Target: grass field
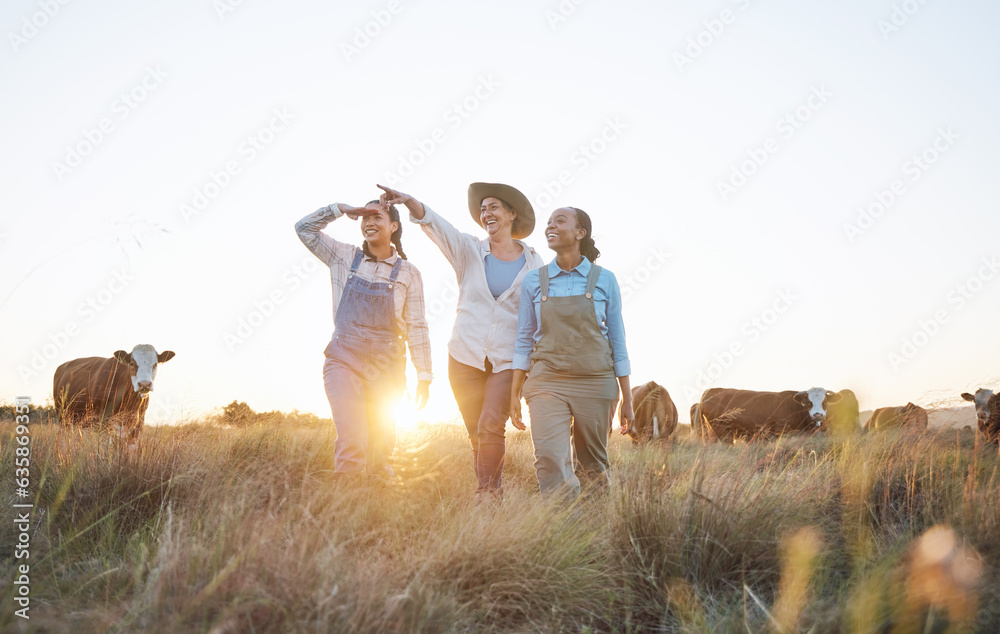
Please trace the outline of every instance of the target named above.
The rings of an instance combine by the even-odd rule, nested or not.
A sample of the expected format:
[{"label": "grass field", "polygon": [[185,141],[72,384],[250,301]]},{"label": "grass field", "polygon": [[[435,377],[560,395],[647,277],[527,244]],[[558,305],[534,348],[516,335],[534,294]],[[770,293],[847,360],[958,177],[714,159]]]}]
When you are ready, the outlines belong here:
[{"label": "grass field", "polygon": [[[400,436],[396,453],[397,479],[388,486],[334,481],[332,429],[326,425],[278,425],[237,428],[204,423],[146,429],[139,455],[122,453],[90,433],[61,432],[54,424],[31,428],[31,487],[35,498],[29,560],[12,559],[19,532],[11,521],[0,522],[3,631],[76,632],[647,632],[879,632],[1000,631],[1000,478],[996,448],[977,447],[971,432],[886,433],[850,438],[794,437],[727,448],[678,437],[670,444],[637,448],[616,434],[611,443],[612,487],[610,494],[568,505],[549,504],[538,497],[528,433],[509,435],[505,502],[500,506],[476,505],[468,441],[459,425],[428,425]],[[14,616],[16,564],[30,565],[30,621]],[[14,480],[14,426],[0,427],[3,479]],[[4,505],[19,502],[5,484]]]}]

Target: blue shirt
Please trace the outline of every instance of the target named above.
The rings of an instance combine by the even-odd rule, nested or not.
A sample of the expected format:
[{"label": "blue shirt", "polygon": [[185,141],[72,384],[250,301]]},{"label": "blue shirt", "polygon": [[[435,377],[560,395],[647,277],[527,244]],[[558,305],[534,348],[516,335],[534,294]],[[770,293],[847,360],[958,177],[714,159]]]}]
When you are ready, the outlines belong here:
[{"label": "blue shirt", "polygon": [[[615,375],[619,377],[630,375],[630,364],[626,348],[620,288],[614,274],[602,267],[593,296],[595,312],[602,334],[608,338],[613,355]],[[522,281],[518,320],[518,335],[514,350],[513,369],[529,370],[531,354],[535,343],[539,341],[542,335],[540,318],[541,302],[540,280],[537,269],[528,273]],[[581,264],[568,272],[561,269],[554,260],[548,264],[549,282],[549,296],[556,297],[583,295],[586,290],[586,281],[592,265],[584,256]]]},{"label": "blue shirt", "polygon": [[514,282],[525,262],[525,255],[523,249],[520,257],[513,261],[505,261],[494,257],[491,253],[486,255],[484,259],[485,270],[488,287],[494,299],[498,299]]}]

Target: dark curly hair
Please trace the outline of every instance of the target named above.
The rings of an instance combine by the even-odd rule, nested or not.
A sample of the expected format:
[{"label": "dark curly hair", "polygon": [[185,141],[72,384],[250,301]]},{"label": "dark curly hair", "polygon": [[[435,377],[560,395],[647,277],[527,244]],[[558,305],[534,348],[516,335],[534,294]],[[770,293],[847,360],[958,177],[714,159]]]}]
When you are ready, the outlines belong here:
[{"label": "dark curly hair", "polygon": [[590,216],[584,211],[578,208],[572,207],[568,207],[575,211],[578,225],[585,230],[585,235],[580,243],[580,253],[584,256],[592,263],[600,256],[600,252],[597,248],[594,240],[592,236],[592,222]]}]

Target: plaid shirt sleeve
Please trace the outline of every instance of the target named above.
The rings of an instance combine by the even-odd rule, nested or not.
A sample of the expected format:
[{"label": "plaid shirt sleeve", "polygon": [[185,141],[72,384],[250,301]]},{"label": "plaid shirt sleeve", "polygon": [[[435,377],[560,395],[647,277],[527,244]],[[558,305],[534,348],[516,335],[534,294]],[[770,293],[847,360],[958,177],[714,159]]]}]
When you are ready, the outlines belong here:
[{"label": "plaid shirt sleeve", "polygon": [[343,215],[337,203],[321,208],[298,221],[295,226],[296,232],[302,242],[316,257],[329,266],[339,265],[349,268],[350,262],[344,262],[354,257],[355,250],[354,246],[336,240],[323,232],[326,226]]},{"label": "plaid shirt sleeve", "polygon": [[407,286],[406,297],[403,308],[403,318],[406,324],[408,345],[414,366],[417,371],[417,380],[430,382],[432,378],[431,354],[429,334],[429,330],[425,315],[425,302],[421,275],[415,266],[409,266],[410,282]]}]

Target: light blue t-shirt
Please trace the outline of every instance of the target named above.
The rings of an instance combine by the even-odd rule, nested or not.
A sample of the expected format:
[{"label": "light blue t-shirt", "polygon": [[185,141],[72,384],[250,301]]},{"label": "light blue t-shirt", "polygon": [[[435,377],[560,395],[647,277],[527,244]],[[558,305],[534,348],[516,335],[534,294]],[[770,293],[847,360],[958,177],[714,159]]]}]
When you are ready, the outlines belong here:
[{"label": "light blue t-shirt", "polygon": [[498,299],[512,285],[525,263],[525,256],[522,250],[521,256],[513,261],[503,261],[487,253],[484,259],[486,277],[489,289],[494,299]]}]

